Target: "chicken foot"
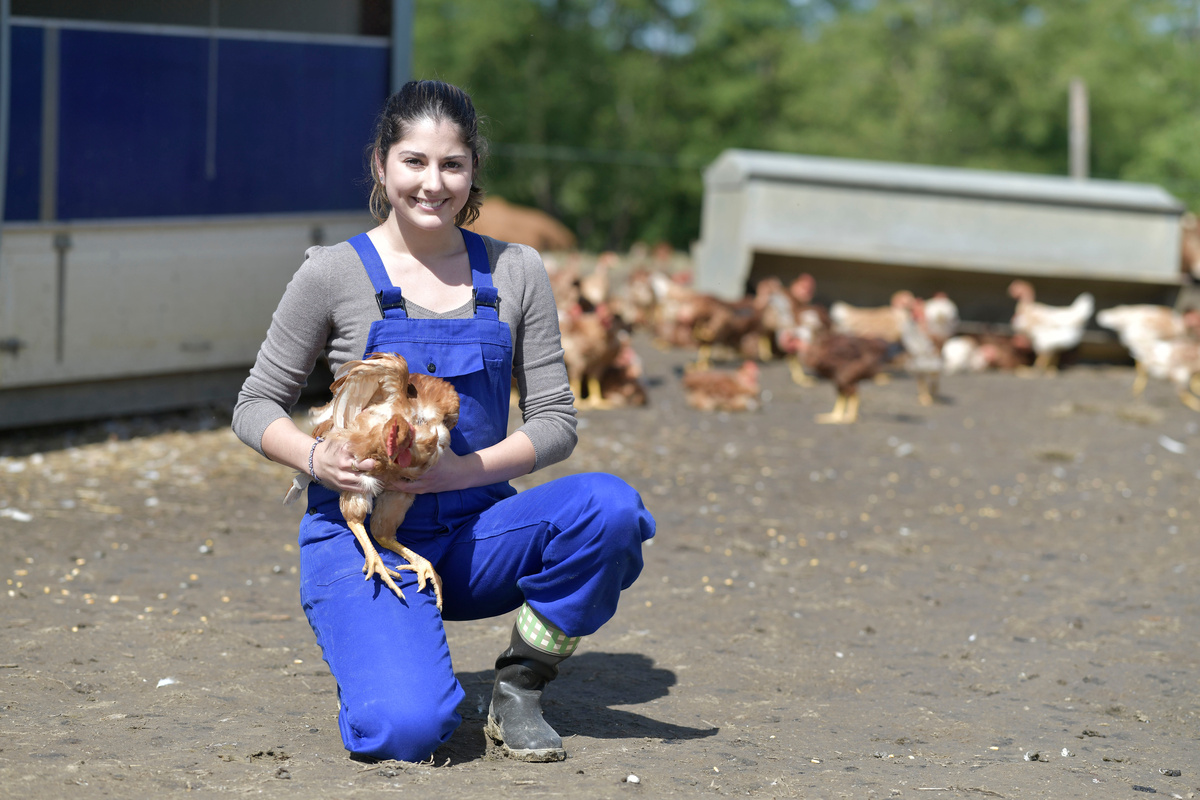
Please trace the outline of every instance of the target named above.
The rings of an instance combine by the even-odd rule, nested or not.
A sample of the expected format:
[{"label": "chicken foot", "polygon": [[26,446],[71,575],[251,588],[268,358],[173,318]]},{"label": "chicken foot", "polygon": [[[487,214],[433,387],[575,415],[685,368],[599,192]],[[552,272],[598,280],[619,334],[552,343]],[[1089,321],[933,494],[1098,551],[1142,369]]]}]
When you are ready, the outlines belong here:
[{"label": "chicken foot", "polygon": [[389,542],[385,537],[379,539],[381,545],[403,557],[410,563],[406,565],[400,565],[397,569],[406,570],[412,570],[416,575],[418,582],[418,590],[423,592],[428,582],[433,585],[438,611],[442,610],[443,601],[442,590],[442,581],[431,562],[393,539]]},{"label": "chicken foot", "polygon": [[793,355],[788,357],[787,363],[793,383],[799,386],[806,387],[810,387],[816,384],[816,380],[806,374],[798,358]]},{"label": "chicken foot", "polygon": [[847,396],[839,393],[833,410],[826,414],[817,415],[816,421],[821,424],[847,424],[854,423],[857,419],[859,404],[859,398],[857,394]]},{"label": "chicken foot", "polygon": [[377,499],[372,517],[372,534],[380,545],[396,553],[408,561],[409,565],[400,565],[397,569],[411,569],[417,577],[419,591],[424,591],[428,583],[433,584],[438,611],[443,606],[442,581],[431,562],[397,541],[396,533],[409,509],[415,500],[415,495],[402,492],[389,491],[384,493]]},{"label": "chicken foot", "polygon": [[923,406],[932,406],[936,402],[938,393],[938,381],[936,377],[924,375],[918,375],[916,379],[918,390],[918,401]]},{"label": "chicken foot", "polygon": [[[607,410],[613,407],[612,402],[603,397],[599,378],[589,375],[581,378],[579,382],[579,390],[576,394],[576,407],[580,409],[590,409]],[[587,398],[583,396],[585,386],[587,390]]]},{"label": "chicken foot", "polygon": [[1149,376],[1148,370],[1143,363],[1139,361],[1135,361],[1135,379],[1131,389],[1133,397],[1140,397],[1148,384]]},{"label": "chicken foot", "polygon": [[[365,560],[363,571],[368,581],[373,576],[378,576],[383,583],[401,599],[405,596],[391,578],[399,576],[399,572],[391,569],[385,564],[371,541],[361,520],[347,520],[347,524],[362,548],[365,555]],[[402,565],[400,569],[407,568]]]},{"label": "chicken foot", "polygon": [[1200,398],[1190,392],[1186,387],[1178,390],[1177,394],[1183,404],[1194,411],[1200,412]]},{"label": "chicken foot", "polygon": [[1057,377],[1059,373],[1059,352],[1052,351],[1036,355],[1034,364],[1030,367],[1019,368],[1016,372],[1017,376],[1026,378],[1038,376]]}]

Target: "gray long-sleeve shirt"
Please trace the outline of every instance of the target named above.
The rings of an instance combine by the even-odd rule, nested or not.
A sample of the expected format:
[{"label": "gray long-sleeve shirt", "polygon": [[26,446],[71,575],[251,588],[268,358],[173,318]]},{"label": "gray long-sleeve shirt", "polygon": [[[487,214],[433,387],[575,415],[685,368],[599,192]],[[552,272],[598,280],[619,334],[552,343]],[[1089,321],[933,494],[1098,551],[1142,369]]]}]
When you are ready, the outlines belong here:
[{"label": "gray long-sleeve shirt", "polygon": [[[255,363],[241,389],[233,416],[233,430],[241,440],[262,454],[262,434],[273,421],[290,414],[319,356],[324,354],[334,372],[345,362],[363,358],[369,327],[380,315],[374,288],[355,250],[347,241],[328,247],[309,247],[305,261],[289,283],[276,310]],[[483,236],[500,300],[499,318],[509,326],[513,342],[513,370],[520,394],[523,423],[519,429],[532,441],[536,455],[535,470],[567,458],[577,441],[574,401],[564,365],[557,314],[547,272],[535,249]],[[435,315],[409,303],[409,316],[470,317],[471,304],[449,314]]]}]

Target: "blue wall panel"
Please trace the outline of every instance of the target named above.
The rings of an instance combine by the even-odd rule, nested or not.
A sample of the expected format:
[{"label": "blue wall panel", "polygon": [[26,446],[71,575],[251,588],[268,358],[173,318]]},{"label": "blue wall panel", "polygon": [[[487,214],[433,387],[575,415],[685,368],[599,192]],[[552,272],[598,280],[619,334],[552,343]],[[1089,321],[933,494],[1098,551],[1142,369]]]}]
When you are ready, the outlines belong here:
[{"label": "blue wall panel", "polygon": [[208,43],[202,38],[72,30],[63,29],[60,40],[61,62],[57,204],[59,219],[159,216],[201,213],[207,204],[205,174],[206,93]]},{"label": "blue wall panel", "polygon": [[363,151],[371,135],[374,119],[388,92],[388,51],[381,48],[235,40],[223,40],[219,54],[217,159],[213,201],[220,213],[249,213],[315,210],[364,210],[370,187],[363,184],[365,173]]},{"label": "blue wall panel", "polygon": [[23,221],[36,220],[39,216],[41,165],[42,84],[43,66],[43,30],[38,27],[13,25],[10,29],[11,52],[9,65],[11,78],[8,155],[6,177],[4,219],[11,221]]},{"label": "blue wall panel", "polygon": [[376,115],[388,93],[388,50],[383,47],[218,38],[213,171],[207,172],[209,137],[209,40],[205,37],[63,29],[60,37],[61,62],[57,204],[58,219],[77,219],[271,213],[365,209],[368,194],[363,155]]}]

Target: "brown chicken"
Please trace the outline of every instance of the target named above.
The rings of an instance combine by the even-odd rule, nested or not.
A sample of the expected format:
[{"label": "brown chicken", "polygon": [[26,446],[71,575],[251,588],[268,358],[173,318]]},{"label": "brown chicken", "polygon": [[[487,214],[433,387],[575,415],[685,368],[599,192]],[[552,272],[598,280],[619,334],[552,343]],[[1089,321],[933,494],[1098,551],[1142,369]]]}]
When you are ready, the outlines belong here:
[{"label": "brown chicken", "polygon": [[560,312],[559,319],[564,359],[571,387],[575,394],[577,408],[605,408],[611,405],[605,401],[601,384],[601,377],[614,362],[621,350],[621,343],[616,319],[604,304],[592,312],[586,312],[577,303],[565,312]]},{"label": "brown chicken", "polygon": [[[429,561],[398,542],[395,534],[416,496],[386,488],[393,481],[415,479],[437,463],[450,440],[450,431],[458,422],[459,396],[451,384],[441,379],[409,373],[406,361],[398,355],[374,353],[364,360],[348,362],[339,369],[332,387],[332,402],[313,410],[314,434],[337,443],[344,443],[357,462],[373,459],[375,466],[360,477],[361,490],[341,492],[339,505],[343,515],[365,554],[364,573],[368,579],[375,575],[403,600],[403,594],[391,578],[399,576],[384,563],[363,526],[367,516],[371,515],[371,536],[382,546],[404,557],[409,563],[398,568],[411,570],[418,576],[418,589],[423,591],[428,581],[434,586],[439,610],[442,606],[442,581]],[[298,472],[284,502],[291,502],[302,493],[312,478],[307,474]]]},{"label": "brown chicken", "polygon": [[847,424],[857,421],[859,406],[858,382],[875,376],[891,360],[894,345],[881,339],[844,335],[821,329],[811,330],[802,326],[790,331],[785,331],[780,338],[780,345],[789,352],[796,354],[806,369],[819,377],[833,382],[837,391],[837,398],[832,412],[816,416],[819,423]]},{"label": "brown chicken", "polygon": [[669,274],[659,271],[650,273],[649,281],[654,297],[652,324],[657,346],[661,348],[676,347],[687,347],[693,344],[692,332],[703,296],[689,285],[690,277],[688,273]]},{"label": "brown chicken", "polygon": [[812,386],[816,381],[805,373],[799,355],[801,337],[810,342],[820,331],[828,332],[831,326],[828,310],[823,306],[812,303],[815,292],[815,281],[810,274],[805,273],[796,278],[786,289],[777,278],[764,278],[756,288],[756,295],[762,300],[764,309],[762,315],[764,330],[772,334],[774,345],[786,358],[793,382],[802,386]]},{"label": "brown chicken", "polygon": [[699,295],[694,301],[692,336],[699,348],[699,353],[696,368],[703,370],[710,368],[713,348],[720,345],[746,357],[756,357],[763,361],[771,359],[770,340],[763,327],[762,314],[767,299],[760,297],[749,297],[734,301],[725,301],[713,296]]},{"label": "brown chicken", "polygon": [[694,370],[686,373],[682,378],[688,406],[704,411],[755,411],[761,406],[761,391],[759,381],[760,367],[753,361],[747,359],[738,370]]},{"label": "brown chicken", "polygon": [[600,386],[603,399],[614,407],[646,406],[648,402],[648,394],[642,382],[643,368],[642,360],[634,348],[628,332],[620,331],[618,338],[620,343],[618,351],[611,364],[600,376]]}]

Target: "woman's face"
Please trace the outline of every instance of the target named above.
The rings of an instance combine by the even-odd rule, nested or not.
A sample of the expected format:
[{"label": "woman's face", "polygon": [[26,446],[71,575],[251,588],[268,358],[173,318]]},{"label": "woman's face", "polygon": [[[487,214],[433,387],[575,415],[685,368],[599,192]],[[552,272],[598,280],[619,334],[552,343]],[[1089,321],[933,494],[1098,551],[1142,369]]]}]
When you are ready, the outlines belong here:
[{"label": "woman's face", "polygon": [[457,126],[450,122],[433,120],[427,118],[414,125],[405,137],[392,145],[383,164],[378,166],[395,221],[400,225],[430,231],[453,225],[458,212],[466,205],[472,183],[473,173],[471,151],[462,140]]}]

